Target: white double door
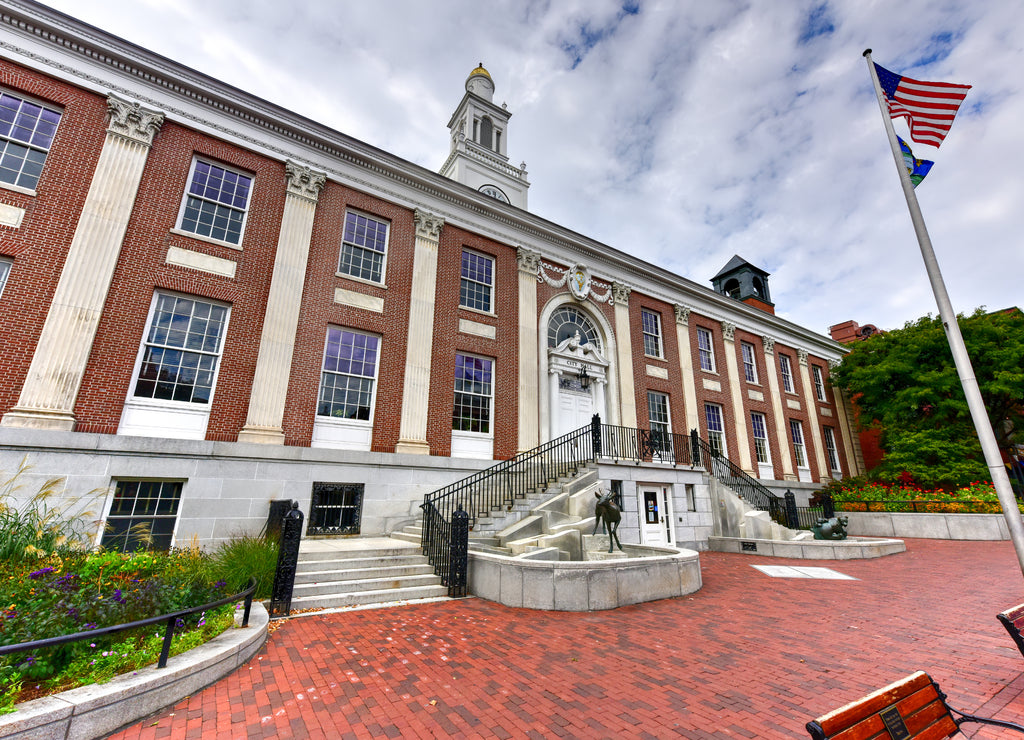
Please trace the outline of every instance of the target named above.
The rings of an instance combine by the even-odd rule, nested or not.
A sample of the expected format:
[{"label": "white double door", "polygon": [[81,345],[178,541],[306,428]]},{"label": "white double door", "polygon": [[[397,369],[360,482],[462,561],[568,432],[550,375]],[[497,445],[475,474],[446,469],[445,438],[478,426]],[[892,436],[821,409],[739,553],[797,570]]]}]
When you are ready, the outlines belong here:
[{"label": "white double door", "polygon": [[558,397],[557,421],[558,437],[571,432],[591,423],[594,412],[594,404],[593,399],[589,392],[582,392],[574,390],[560,389]]}]

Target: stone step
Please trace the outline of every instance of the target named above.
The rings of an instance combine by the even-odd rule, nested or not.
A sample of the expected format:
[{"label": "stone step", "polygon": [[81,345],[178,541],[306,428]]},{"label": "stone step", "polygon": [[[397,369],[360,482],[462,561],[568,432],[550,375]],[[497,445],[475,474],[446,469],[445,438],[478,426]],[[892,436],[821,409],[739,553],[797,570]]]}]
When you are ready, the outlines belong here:
[{"label": "stone step", "polygon": [[297,566],[297,573],[313,573],[334,570],[365,569],[413,565],[423,563],[422,557],[416,549],[404,551],[403,555],[387,555],[379,557],[360,557],[354,558],[344,557],[340,554],[336,557],[328,559],[304,560],[300,557]]},{"label": "stone step", "polygon": [[293,597],[291,604],[291,610],[323,608],[324,609],[351,606],[362,606],[434,598],[447,597],[448,593],[447,587],[440,585],[420,585],[420,586],[340,593],[328,595],[313,595]]},{"label": "stone step", "polygon": [[399,531],[397,532],[392,532],[391,538],[402,541],[413,543],[419,545],[421,541],[421,534],[417,533],[410,533],[403,531]]},{"label": "stone step", "polygon": [[305,570],[296,573],[295,584],[332,583],[382,578],[392,578],[408,576],[429,575],[434,573],[428,563],[422,562],[422,558],[418,558],[416,562],[404,565],[380,565],[364,568],[357,568],[349,567],[350,563],[343,561],[336,561],[346,569],[336,570],[325,570],[309,571]]},{"label": "stone step", "polygon": [[394,557],[416,554],[416,549],[400,542],[396,542],[391,545],[385,546],[371,546],[363,547],[350,543],[346,543],[347,547],[343,549],[304,549],[300,546],[299,559],[300,563],[308,562],[317,560],[350,559],[376,557]]},{"label": "stone step", "polygon": [[326,581],[311,583],[296,584],[293,593],[293,602],[295,597],[303,597],[327,595],[332,596],[342,596],[360,592],[369,591],[400,590],[421,587],[435,586],[440,584],[440,579],[431,572],[430,574],[389,577],[373,577],[356,580]]}]

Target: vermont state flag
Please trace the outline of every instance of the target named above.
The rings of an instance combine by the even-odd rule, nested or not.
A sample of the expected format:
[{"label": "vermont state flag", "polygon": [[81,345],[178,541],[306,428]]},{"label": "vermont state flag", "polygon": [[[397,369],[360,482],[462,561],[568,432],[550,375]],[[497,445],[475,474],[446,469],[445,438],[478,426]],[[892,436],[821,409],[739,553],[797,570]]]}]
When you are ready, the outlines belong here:
[{"label": "vermont state flag", "polygon": [[908,171],[912,184],[916,188],[928,173],[933,165],[932,161],[915,158],[909,146],[897,135],[906,167]]}]

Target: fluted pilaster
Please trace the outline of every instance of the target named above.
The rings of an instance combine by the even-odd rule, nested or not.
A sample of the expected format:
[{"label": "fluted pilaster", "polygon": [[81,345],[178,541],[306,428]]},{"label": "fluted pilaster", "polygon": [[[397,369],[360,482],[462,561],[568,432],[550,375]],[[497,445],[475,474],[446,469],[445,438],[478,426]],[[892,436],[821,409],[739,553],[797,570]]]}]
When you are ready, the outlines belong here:
[{"label": "fluted pilaster", "polygon": [[433,333],[439,242],[444,223],[443,218],[418,209],[413,213],[416,229],[408,340],[403,389],[400,435],[395,452],[429,454],[430,450],[426,437],[431,370],[431,352]]},{"label": "fluted pilaster", "polygon": [[74,407],[91,350],[153,138],[163,123],[163,114],[147,110],[111,95],[108,99],[109,127],[57,287],[17,404],[0,422],[4,426],[29,427],[68,430],[74,429]]},{"label": "fluted pilaster", "polygon": [[519,386],[518,403],[518,451],[525,451],[534,448],[540,443],[539,434],[539,339],[537,319],[537,278],[540,265],[540,254],[521,247],[517,251],[518,273],[518,321],[519,355],[518,380]]},{"label": "fluted pilaster", "polygon": [[622,426],[637,427],[637,420],[635,384],[632,356],[632,345],[628,301],[631,290],[628,286],[617,282],[612,284],[618,367],[620,417]]},{"label": "fluted pilaster", "polygon": [[286,165],[287,190],[274,266],[261,335],[260,345],[245,427],[239,432],[239,441],[278,444],[284,444],[283,419],[313,225],[319,193],[326,183],[326,174],[314,171],[306,166],[289,161]]}]

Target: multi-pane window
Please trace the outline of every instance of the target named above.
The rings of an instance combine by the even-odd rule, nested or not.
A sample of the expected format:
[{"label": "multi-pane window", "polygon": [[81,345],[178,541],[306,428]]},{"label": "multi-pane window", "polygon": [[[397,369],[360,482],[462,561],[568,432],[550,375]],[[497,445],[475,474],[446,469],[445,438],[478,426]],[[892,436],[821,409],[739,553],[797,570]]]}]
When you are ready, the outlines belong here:
[{"label": "multi-pane window", "polygon": [[591,344],[600,351],[601,347],[600,336],[596,327],[589,317],[573,306],[560,306],[552,315],[548,324],[548,347],[555,347],[578,333],[580,337],[580,344]]},{"label": "multi-pane window", "polygon": [[715,366],[714,353],[712,343],[712,336],[709,330],[702,328],[697,328],[698,349],[700,366],[703,371],[715,372]]},{"label": "multi-pane window", "polygon": [[384,259],[387,247],[389,227],[388,223],[362,214],[349,211],[346,216],[338,270],[341,274],[377,283],[383,282]]},{"label": "multi-pane window", "polygon": [[452,426],[453,430],[491,434],[491,424],[493,389],[493,360],[467,355],[457,354],[456,359],[454,383],[454,404]]},{"label": "multi-pane window", "polygon": [[166,551],[170,549],[182,491],[182,481],[157,481],[117,480],[115,487],[114,498],[105,526],[101,544],[108,551],[131,552],[141,549]]},{"label": "multi-pane window", "polygon": [[822,369],[818,366],[812,364],[813,378],[816,396],[819,401],[825,401],[827,400]]},{"label": "multi-pane window", "polygon": [[724,425],[721,406],[709,403],[705,403],[705,411],[706,423],[708,431],[708,441],[713,450],[722,456],[726,455],[726,451],[724,429]]},{"label": "multi-pane window", "polygon": [[797,466],[799,468],[803,468],[807,467],[805,448],[801,421],[795,420],[790,420],[790,425],[791,439]]},{"label": "multi-pane window", "polygon": [[252,186],[251,177],[196,158],[193,163],[190,183],[181,214],[180,228],[185,231],[234,245],[240,244]]},{"label": "multi-pane window", "polygon": [[35,190],[61,116],[60,112],[4,92],[0,96],[0,182]]},{"label": "multi-pane window", "polygon": [[1,298],[11,270],[12,264],[9,260],[0,259],[0,296]]},{"label": "multi-pane window", "polygon": [[492,303],[494,259],[465,249],[462,254],[460,293],[460,306],[487,312],[492,312]]},{"label": "multi-pane window", "polygon": [[317,415],[340,419],[370,421],[379,352],[379,337],[334,327],[328,327],[319,394]]},{"label": "multi-pane window", "polygon": [[747,382],[756,384],[758,381],[755,357],[755,351],[753,345],[742,341],[741,346],[745,378]]},{"label": "multi-pane window", "polygon": [[786,392],[794,392],[792,373],[791,366],[791,361],[788,355],[782,354],[780,352],[779,361],[780,370],[783,382],[783,387]]},{"label": "multi-pane window", "polygon": [[759,464],[770,464],[770,454],[766,430],[765,415],[759,412],[751,412],[751,424],[757,461]]},{"label": "multi-pane window", "polygon": [[671,433],[669,409],[669,399],[667,394],[648,390],[647,395],[650,428],[655,438],[658,449],[667,448]]},{"label": "multi-pane window", "polygon": [[660,314],[646,309],[641,309],[642,329],[645,355],[658,358],[663,358],[662,346],[661,325]]},{"label": "multi-pane window", "polygon": [[158,292],[149,329],[144,345],[143,356],[134,392],[135,397],[203,404],[208,404],[212,395],[228,317],[228,307],[207,301]]},{"label": "multi-pane window", "polygon": [[833,428],[829,426],[823,426],[825,444],[830,466],[830,470],[839,472],[841,469],[838,456],[835,436]]}]

